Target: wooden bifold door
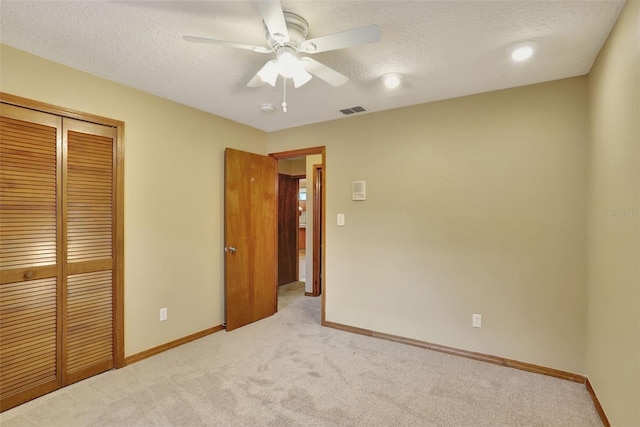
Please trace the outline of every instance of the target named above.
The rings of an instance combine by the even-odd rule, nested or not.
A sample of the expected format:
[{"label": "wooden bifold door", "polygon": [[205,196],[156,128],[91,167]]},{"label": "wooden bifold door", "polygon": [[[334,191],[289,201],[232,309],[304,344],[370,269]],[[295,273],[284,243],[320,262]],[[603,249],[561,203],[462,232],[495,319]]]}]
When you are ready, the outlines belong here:
[{"label": "wooden bifold door", "polygon": [[115,367],[120,339],[117,335],[118,268],[121,237],[118,232],[117,197],[117,128],[83,121],[2,103],[0,118],[0,408],[4,410],[66,385]]}]

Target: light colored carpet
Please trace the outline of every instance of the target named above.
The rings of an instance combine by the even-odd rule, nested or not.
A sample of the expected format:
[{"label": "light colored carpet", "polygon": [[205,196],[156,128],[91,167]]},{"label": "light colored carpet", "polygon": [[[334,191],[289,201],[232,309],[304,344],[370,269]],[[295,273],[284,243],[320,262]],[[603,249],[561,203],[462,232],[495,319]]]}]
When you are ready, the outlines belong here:
[{"label": "light colored carpet", "polygon": [[600,421],[584,385],[327,328],[320,326],[320,299],[303,296],[304,283],[281,286],[280,311],[274,316],[229,333],[222,331],[126,367],[85,380],[5,412],[0,417],[1,427],[22,426],[285,426],[289,425],[320,426],[346,425],[361,426],[601,426]]}]

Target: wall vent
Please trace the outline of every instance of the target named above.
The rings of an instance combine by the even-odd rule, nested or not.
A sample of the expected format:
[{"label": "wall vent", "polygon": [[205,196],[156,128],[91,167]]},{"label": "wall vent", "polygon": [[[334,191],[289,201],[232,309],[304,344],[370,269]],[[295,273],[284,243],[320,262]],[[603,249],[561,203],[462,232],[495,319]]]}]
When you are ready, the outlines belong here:
[{"label": "wall vent", "polygon": [[349,114],[359,113],[367,111],[363,106],[356,106],[349,108],[345,109],[341,109],[340,112],[345,115],[351,115]]}]

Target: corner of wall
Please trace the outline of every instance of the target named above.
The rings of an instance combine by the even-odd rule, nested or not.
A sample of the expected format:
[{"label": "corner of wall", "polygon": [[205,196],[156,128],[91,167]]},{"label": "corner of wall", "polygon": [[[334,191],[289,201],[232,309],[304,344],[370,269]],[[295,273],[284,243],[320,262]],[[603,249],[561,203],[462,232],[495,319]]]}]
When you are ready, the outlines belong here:
[{"label": "corner of wall", "polygon": [[640,2],[628,1],[622,10],[589,75],[590,143],[588,230],[588,257],[587,350],[587,375],[612,425],[640,425],[640,280],[640,143]]}]

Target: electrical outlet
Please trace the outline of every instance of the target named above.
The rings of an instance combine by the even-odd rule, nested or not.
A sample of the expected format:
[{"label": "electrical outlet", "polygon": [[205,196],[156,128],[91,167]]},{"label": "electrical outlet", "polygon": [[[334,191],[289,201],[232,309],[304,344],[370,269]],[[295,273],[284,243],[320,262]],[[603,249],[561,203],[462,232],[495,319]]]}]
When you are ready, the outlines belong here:
[{"label": "electrical outlet", "polygon": [[168,316],[167,308],[161,308],[160,311],[160,321],[166,321]]},{"label": "electrical outlet", "polygon": [[473,314],[472,317],[472,326],[477,328],[481,328],[482,326],[482,318],[481,314]]}]

